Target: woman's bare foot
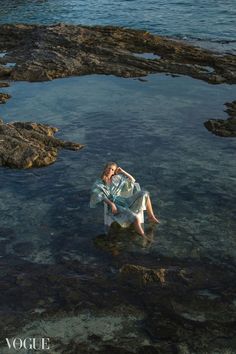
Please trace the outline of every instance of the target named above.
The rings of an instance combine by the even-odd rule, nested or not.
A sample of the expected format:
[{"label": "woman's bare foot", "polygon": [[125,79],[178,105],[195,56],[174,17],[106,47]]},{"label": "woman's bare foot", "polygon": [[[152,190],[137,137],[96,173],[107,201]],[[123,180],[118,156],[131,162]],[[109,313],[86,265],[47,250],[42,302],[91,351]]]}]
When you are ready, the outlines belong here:
[{"label": "woman's bare foot", "polygon": [[149,219],[150,223],[159,224],[160,222],[160,220],[159,219],[154,216],[156,215],[153,215],[149,217]]},{"label": "woman's bare foot", "polygon": [[141,225],[139,218],[137,217],[134,222],[134,227],[137,233],[143,237],[145,237],[145,233]]}]

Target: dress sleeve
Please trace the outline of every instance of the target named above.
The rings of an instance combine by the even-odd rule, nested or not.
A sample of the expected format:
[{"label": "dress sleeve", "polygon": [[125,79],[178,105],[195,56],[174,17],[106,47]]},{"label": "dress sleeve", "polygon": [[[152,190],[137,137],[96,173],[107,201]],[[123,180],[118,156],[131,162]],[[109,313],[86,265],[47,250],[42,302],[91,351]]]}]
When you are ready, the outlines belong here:
[{"label": "dress sleeve", "polygon": [[134,182],[130,179],[125,176],[121,175],[121,176],[123,183],[122,189],[121,193],[124,195],[132,195],[134,187]]},{"label": "dress sleeve", "polygon": [[89,206],[90,204],[90,208],[94,208],[100,203],[104,200],[108,198],[107,197],[105,193],[101,187],[100,188],[98,183],[97,185],[96,181],[92,188],[91,192],[90,201]]}]

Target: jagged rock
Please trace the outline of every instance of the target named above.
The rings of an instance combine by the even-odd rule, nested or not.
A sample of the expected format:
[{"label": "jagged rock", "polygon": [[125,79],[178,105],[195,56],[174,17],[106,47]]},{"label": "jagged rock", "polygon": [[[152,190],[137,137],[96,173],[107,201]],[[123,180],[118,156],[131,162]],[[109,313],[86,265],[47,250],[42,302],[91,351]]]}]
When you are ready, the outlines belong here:
[{"label": "jagged rock", "polygon": [[4,93],[0,93],[0,104],[2,104],[6,103],[9,98],[10,98],[12,97],[8,94]]},{"label": "jagged rock", "polygon": [[9,124],[0,123],[0,166],[5,166],[17,168],[26,168],[46,166],[56,161],[58,149],[63,148],[73,150],[79,150],[84,147],[84,145],[60,140],[54,137],[54,133],[58,131],[58,129],[50,126],[31,122],[16,122]]},{"label": "jagged rock", "polygon": [[228,116],[235,117],[236,117],[236,100],[232,102],[226,102],[225,104],[228,108],[227,107],[226,112],[230,115]]},{"label": "jagged rock", "polygon": [[228,108],[227,107],[226,111],[230,117],[229,118],[225,120],[221,119],[211,119],[205,122],[204,124],[207,129],[216,135],[222,136],[225,137],[236,137],[236,101],[230,102],[232,103],[226,102],[225,104]]},{"label": "jagged rock", "polygon": [[206,122],[204,124],[207,129],[216,135],[222,136],[225,137],[236,137],[236,118],[230,118],[226,120],[220,119],[213,119],[209,120]]},{"label": "jagged rock", "polygon": [[[60,24],[48,26],[43,25],[7,24],[0,26],[1,37],[0,42],[0,51],[7,53],[0,60],[0,77],[8,77],[15,80],[40,81],[73,75],[96,74],[111,74],[124,77],[136,77],[145,76],[150,73],[159,72],[188,75],[214,84],[225,82],[236,83],[236,59],[234,55],[221,55],[180,42],[148,33],[144,31],[108,26],[93,26],[95,27]],[[157,55],[156,60],[138,56],[138,53],[152,53]],[[11,67],[5,67],[6,63],[16,63]]]}]

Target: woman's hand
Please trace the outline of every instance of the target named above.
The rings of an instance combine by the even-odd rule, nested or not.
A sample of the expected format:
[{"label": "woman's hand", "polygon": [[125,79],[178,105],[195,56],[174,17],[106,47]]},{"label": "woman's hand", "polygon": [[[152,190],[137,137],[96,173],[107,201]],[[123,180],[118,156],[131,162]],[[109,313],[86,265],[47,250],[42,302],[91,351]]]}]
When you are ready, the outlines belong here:
[{"label": "woman's hand", "polygon": [[128,178],[133,182],[135,182],[135,178],[128,173],[129,172],[124,171],[121,167],[117,167],[116,171],[116,175],[117,174],[121,173]]},{"label": "woman's hand", "polygon": [[104,201],[111,209],[112,214],[117,214],[118,212],[116,205],[111,201],[109,199],[105,199]]},{"label": "woman's hand", "polygon": [[116,172],[116,174],[123,173],[124,171],[121,167],[117,167]]},{"label": "woman's hand", "polygon": [[111,208],[112,214],[117,214],[118,212],[116,205],[113,203],[111,203],[110,207],[111,205]]}]

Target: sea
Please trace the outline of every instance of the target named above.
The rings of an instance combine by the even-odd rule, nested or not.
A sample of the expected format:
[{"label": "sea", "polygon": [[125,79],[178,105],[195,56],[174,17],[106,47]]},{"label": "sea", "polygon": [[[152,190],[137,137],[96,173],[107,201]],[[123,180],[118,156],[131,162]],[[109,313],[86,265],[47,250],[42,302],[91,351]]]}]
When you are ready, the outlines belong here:
[{"label": "sea", "polygon": [[228,0],[224,1],[218,0],[172,0],[168,1],[164,0],[119,0],[115,1],[103,0],[32,0],[19,0],[1,1],[0,14],[0,23],[34,23],[49,24],[62,22],[72,24],[95,25],[109,25],[140,29],[156,34],[164,35],[195,42],[213,49],[220,49],[226,51],[236,51],[236,31],[235,27],[236,9],[236,5],[235,0]]}]

